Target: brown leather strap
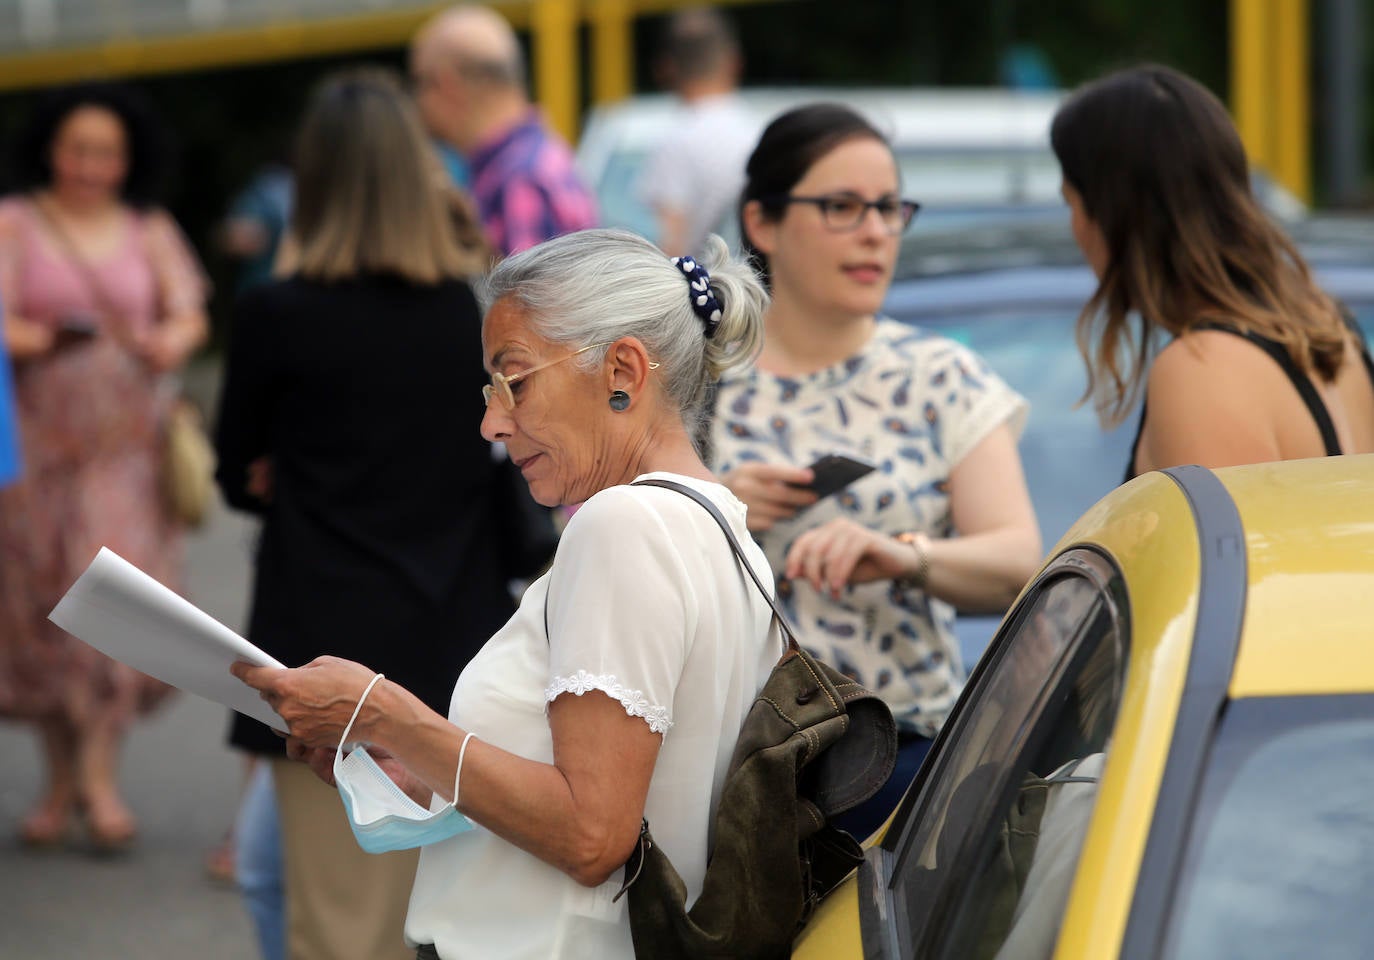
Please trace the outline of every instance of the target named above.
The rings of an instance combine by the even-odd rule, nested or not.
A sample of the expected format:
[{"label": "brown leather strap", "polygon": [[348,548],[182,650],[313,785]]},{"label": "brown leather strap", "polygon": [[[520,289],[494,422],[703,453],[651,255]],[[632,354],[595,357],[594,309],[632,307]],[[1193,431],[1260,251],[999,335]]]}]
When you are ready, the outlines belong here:
[{"label": "brown leather strap", "polygon": [[90,262],[79,250],[71,237],[47,208],[47,202],[34,194],[30,199],[34,209],[50,233],[55,238],[70,262],[81,276],[97,306],[111,318],[118,317],[119,311],[109,296]]}]

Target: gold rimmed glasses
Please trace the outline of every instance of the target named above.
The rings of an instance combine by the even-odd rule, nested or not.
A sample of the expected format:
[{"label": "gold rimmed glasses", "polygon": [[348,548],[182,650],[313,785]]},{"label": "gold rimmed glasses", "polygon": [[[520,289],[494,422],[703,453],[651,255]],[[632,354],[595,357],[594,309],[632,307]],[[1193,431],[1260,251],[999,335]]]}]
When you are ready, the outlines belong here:
[{"label": "gold rimmed glasses", "polygon": [[611,345],[612,341],[591,344],[558,359],[541,364],[508,377],[498,371],[491,374],[491,384],[483,386],[482,391],[485,405],[490,406],[493,396],[498,397],[506,410],[513,410],[516,402],[511,385],[537,372],[566,361],[596,347]]}]

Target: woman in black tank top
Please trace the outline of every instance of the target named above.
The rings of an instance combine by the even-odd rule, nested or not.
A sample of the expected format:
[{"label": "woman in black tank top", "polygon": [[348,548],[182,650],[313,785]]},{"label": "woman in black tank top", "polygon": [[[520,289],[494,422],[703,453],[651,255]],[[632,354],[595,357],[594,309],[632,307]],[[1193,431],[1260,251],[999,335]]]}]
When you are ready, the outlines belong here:
[{"label": "woman in black tank top", "polygon": [[[1119,423],[1141,396],[1158,330],[1177,338],[1198,330],[1219,330],[1248,340],[1277,362],[1312,415],[1328,455],[1341,453],[1332,419],[1313,382],[1331,383],[1348,360],[1348,326],[1339,309],[1317,286],[1292,242],[1270,221],[1250,192],[1248,158],[1228,114],[1218,99],[1192,79],[1162,66],[1145,66],[1114,73],[1081,88],[1061,107],[1052,125],[1051,140],[1063,174],[1063,194],[1070,207],[1075,238],[1100,282],[1078,319],[1078,342],[1088,367],[1088,392],[1105,427]],[[1218,403],[1203,406],[1218,431],[1227,428],[1215,418],[1236,415],[1250,424],[1258,406],[1235,396],[1235,381],[1203,369],[1189,384],[1205,394],[1214,382]],[[1144,408],[1126,477],[1133,477],[1146,417]],[[1374,366],[1355,330],[1366,374],[1374,385]]]}]

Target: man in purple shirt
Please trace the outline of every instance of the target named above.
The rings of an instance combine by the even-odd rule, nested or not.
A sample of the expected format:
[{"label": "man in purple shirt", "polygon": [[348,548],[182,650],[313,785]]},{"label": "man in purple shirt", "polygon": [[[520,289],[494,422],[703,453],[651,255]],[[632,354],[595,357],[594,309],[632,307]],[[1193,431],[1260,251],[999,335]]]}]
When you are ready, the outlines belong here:
[{"label": "man in purple shirt", "polygon": [[571,149],[546,124],[528,99],[523,52],[508,22],[488,7],[459,6],[436,15],[416,35],[411,45],[410,70],[419,109],[432,135],[451,145],[469,161],[472,193],[490,243],[505,256],[557,235],[597,225],[595,202],[575,170]]}]

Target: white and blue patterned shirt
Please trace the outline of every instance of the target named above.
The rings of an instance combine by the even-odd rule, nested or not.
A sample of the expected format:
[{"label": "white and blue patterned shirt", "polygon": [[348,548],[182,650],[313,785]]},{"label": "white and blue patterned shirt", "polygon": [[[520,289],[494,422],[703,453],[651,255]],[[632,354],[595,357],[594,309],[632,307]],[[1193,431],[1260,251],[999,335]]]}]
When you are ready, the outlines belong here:
[{"label": "white and blue patterned shirt", "polygon": [[[879,469],[757,536],[776,574],[780,572],[792,543],[801,533],[841,516],[886,534],[919,530],[934,538],[952,535],[948,482],[953,467],[996,428],[1007,423],[1018,437],[1028,413],[1028,403],[991,370],[981,358],[957,342],[890,320],[879,320],[872,338],[860,353],[826,369],[801,377],[782,377],[754,368],[733,374],[720,383],[712,426],[713,470],[722,475],[748,461],[805,466],[827,453],[856,455],[879,464]],[[778,577],[777,593],[807,650],[858,680],[887,701],[903,730],[934,736],[963,687],[964,669],[953,629],[954,611],[950,605],[890,580],[853,586],[837,600],[816,591],[806,582]]]}]

